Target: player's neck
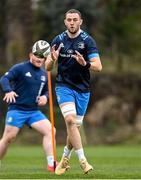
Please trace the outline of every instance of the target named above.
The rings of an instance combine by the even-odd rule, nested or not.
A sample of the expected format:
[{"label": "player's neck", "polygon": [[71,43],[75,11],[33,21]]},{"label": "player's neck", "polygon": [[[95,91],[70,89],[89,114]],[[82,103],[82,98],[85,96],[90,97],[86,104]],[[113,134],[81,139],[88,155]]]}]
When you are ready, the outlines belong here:
[{"label": "player's neck", "polygon": [[78,31],[74,34],[70,33],[67,29],[67,33],[70,38],[76,38],[78,35],[79,37],[79,35],[82,30],[80,28],[79,31]]}]

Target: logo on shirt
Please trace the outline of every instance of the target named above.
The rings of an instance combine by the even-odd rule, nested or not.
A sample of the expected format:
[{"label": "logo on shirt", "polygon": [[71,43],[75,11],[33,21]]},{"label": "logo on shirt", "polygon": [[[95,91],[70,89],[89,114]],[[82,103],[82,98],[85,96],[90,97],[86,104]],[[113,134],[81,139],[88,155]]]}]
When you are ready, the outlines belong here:
[{"label": "logo on shirt", "polygon": [[33,77],[32,76],[30,72],[28,72],[24,74],[26,75],[25,76],[29,77]]},{"label": "logo on shirt", "polygon": [[83,49],[85,48],[84,42],[79,42],[78,44],[78,48]]},{"label": "logo on shirt", "polygon": [[60,48],[63,48],[64,46],[64,44],[62,42],[60,45]]},{"label": "logo on shirt", "polygon": [[72,49],[68,49],[70,50],[67,50],[68,55],[69,54],[73,54],[74,51]]},{"label": "logo on shirt", "polygon": [[46,77],[45,76],[41,76],[41,81],[45,81],[46,79]]}]

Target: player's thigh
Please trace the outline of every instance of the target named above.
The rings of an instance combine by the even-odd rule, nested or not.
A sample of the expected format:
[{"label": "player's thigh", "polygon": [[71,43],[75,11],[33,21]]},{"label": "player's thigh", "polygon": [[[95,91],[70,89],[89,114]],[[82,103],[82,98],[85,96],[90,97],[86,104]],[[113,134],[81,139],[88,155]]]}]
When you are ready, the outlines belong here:
[{"label": "player's thigh", "polygon": [[38,121],[36,121],[36,122],[31,124],[31,127],[37,131],[41,134],[43,135],[47,135],[51,133],[51,124],[49,120],[45,119],[42,120]]},{"label": "player's thigh", "polygon": [[32,113],[27,123],[27,125],[33,128],[37,131],[42,134],[48,134],[46,133],[50,132],[51,128],[51,124],[50,122],[47,118],[42,112],[38,110],[39,111],[32,112]]},{"label": "player's thigh", "polygon": [[69,115],[76,115],[75,99],[75,94],[74,96],[73,90],[67,87],[56,87],[56,91],[57,99],[58,102],[62,113],[64,117],[64,118]]},{"label": "player's thigh", "polygon": [[21,129],[15,126],[7,125],[5,125],[3,136],[3,138],[13,139],[16,138],[16,137],[20,130]]}]

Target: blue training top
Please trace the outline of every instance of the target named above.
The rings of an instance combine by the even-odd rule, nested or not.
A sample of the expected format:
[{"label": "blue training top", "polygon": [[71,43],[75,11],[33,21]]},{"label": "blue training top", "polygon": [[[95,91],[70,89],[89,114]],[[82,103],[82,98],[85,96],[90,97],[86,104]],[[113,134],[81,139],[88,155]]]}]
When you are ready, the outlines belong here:
[{"label": "blue training top", "polygon": [[8,109],[11,110],[17,109],[22,110],[29,110],[27,111],[37,110],[38,108],[37,101],[36,101],[38,96],[42,95],[46,95],[48,98],[48,91],[47,78],[47,74],[45,70],[41,68],[38,68],[33,65],[28,61],[25,61],[25,62],[18,64],[14,65],[5,75],[1,77],[0,81],[2,88],[5,93],[7,92],[14,91],[19,96],[17,97],[16,98],[16,102],[14,103],[10,103]]},{"label": "blue training top", "polygon": [[58,48],[61,43],[61,48],[60,53],[58,59],[58,71],[56,79],[56,82],[57,86],[66,86],[71,88],[79,92],[89,92],[90,86],[90,74],[89,69],[84,66],[80,65],[75,59],[71,57],[72,54],[76,54],[75,51],[76,50],[83,56],[86,62],[90,60],[91,58],[99,56],[98,50],[96,46],[96,44],[93,38],[85,32],[81,30],[79,35],[75,38],[70,38],[67,33],[66,31],[59,35],[54,38],[51,44],[52,46],[56,44],[56,49]]}]

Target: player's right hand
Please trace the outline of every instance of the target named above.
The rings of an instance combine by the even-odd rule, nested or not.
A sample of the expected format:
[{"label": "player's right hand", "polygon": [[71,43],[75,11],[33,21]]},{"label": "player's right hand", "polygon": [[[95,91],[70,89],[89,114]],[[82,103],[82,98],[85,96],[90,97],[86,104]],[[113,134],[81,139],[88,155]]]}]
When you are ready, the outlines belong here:
[{"label": "player's right hand", "polygon": [[56,61],[58,59],[59,55],[62,45],[61,43],[56,51],[55,48],[56,45],[53,45],[51,48],[51,57],[53,61]]},{"label": "player's right hand", "polygon": [[8,103],[16,102],[16,97],[18,97],[18,95],[13,91],[6,93],[3,99],[3,101],[6,101]]}]

